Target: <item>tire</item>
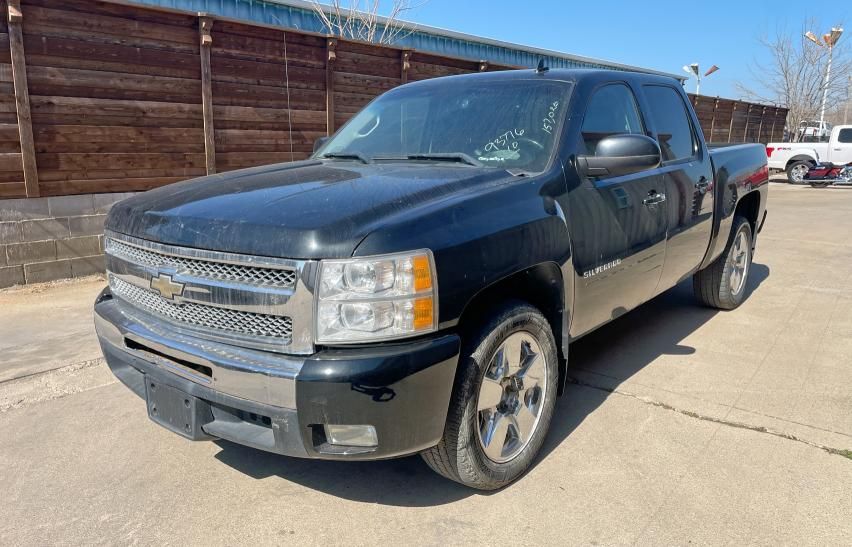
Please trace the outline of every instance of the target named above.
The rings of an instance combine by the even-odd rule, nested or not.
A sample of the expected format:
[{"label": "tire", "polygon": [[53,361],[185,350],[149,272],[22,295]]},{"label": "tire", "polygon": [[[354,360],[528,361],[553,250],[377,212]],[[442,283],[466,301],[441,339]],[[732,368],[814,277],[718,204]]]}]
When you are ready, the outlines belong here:
[{"label": "tire", "polygon": [[[539,310],[524,302],[510,301],[488,314],[491,318],[464,339],[444,434],[438,445],[421,453],[426,463],[440,475],[475,489],[494,490],[511,483],[528,469],[541,448],[549,427],[555,405],[558,377],[558,354],[550,326]],[[499,355],[506,356],[511,365],[517,353],[518,365],[507,367],[497,354],[502,349]],[[503,372],[516,371],[515,380],[503,377]],[[532,359],[524,348],[538,355]],[[498,400],[499,404],[492,408],[491,403]],[[537,417],[530,423],[530,415]],[[528,435],[518,434],[528,430]]]},{"label": "tire", "polygon": [[811,187],[816,188],[823,188],[827,187],[830,183],[827,181],[810,181],[809,183]]},{"label": "tire", "polygon": [[737,308],[744,299],[748,282],[748,275],[751,269],[753,242],[752,226],[748,220],[741,216],[735,216],[729,240],[722,254],[711,264],[704,269],[697,272],[693,278],[693,287],[696,298],[702,303],[707,306],[719,309],[730,310]]},{"label": "tire", "polygon": [[813,163],[808,161],[795,161],[787,166],[786,171],[789,184],[802,184],[805,182],[804,175],[813,165]]}]

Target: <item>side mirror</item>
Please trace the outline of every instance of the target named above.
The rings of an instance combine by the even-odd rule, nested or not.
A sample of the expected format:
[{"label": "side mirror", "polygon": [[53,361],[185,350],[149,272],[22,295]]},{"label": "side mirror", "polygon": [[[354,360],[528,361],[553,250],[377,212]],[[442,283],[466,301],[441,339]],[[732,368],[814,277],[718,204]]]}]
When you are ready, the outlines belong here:
[{"label": "side mirror", "polygon": [[580,155],[577,159],[578,169],[584,176],[591,177],[618,176],[631,174],[658,167],[661,161],[661,150],[657,142],[653,139],[644,135],[634,134],[619,134],[603,138],[598,142],[594,155]]},{"label": "side mirror", "polygon": [[326,136],[319,138],[315,140],[313,147],[313,153],[315,153],[328,141],[330,137]]}]

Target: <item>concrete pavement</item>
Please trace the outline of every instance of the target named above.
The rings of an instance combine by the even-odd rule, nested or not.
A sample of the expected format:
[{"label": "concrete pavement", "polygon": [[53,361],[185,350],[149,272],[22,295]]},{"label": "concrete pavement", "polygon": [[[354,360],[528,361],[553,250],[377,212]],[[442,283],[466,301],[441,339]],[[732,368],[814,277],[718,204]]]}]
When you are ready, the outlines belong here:
[{"label": "concrete pavement", "polygon": [[62,284],[31,294],[25,288],[0,293],[0,544],[90,543],[193,544],[494,544],[809,544],[852,544],[852,361],[852,232],[852,190],[771,186],[769,220],[759,239],[747,301],[737,311],[724,313],[695,306],[688,283],[678,287],[572,346],[571,384],[559,404],[543,454],[533,469],[517,483],[491,495],[468,490],[433,475],[417,457],[369,464],[290,460],[223,442],[191,444],[147,421],[144,403],[114,381],[101,362],[91,334],[90,305],[103,280]]}]

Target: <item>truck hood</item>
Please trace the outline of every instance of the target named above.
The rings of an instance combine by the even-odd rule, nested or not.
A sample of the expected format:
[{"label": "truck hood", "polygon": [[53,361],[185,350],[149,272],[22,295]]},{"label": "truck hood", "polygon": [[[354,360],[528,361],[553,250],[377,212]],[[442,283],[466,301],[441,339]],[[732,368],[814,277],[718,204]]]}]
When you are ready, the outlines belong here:
[{"label": "truck hood", "polygon": [[350,257],[363,238],[389,218],[417,214],[418,209],[446,199],[452,195],[477,190],[512,177],[505,170],[458,165],[399,163],[363,164],[345,161],[310,161],[264,166],[198,178],[153,190],[117,203],[110,211],[106,224],[107,230],[165,244],[261,256],[301,259]]}]

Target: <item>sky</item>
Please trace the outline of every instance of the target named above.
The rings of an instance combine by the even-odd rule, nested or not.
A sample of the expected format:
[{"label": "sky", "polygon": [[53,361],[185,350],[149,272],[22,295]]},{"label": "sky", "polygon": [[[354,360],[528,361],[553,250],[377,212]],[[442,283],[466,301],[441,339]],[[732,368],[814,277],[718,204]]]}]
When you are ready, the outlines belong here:
[{"label": "sky", "polygon": [[[712,2],[656,1],[651,2],[594,0],[582,2],[551,0],[414,0],[415,4],[425,2],[404,17],[414,22],[496,39],[670,72],[683,74],[683,65],[698,62],[703,74],[713,63],[721,69],[701,82],[701,94],[737,98],[736,81],[755,83],[748,66],[767,59],[768,54],[758,41],[761,36],[774,35],[778,28],[798,33],[808,19],[814,19],[813,31],[820,36],[833,26],[845,23],[847,31],[842,40],[852,40],[852,0],[717,0]],[[687,86],[687,91],[694,92],[695,83],[693,79]]]}]

